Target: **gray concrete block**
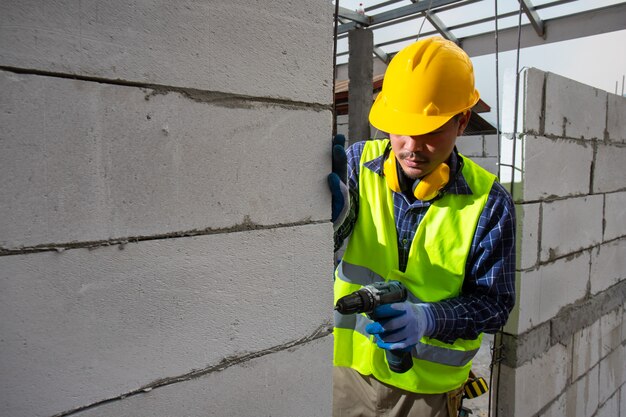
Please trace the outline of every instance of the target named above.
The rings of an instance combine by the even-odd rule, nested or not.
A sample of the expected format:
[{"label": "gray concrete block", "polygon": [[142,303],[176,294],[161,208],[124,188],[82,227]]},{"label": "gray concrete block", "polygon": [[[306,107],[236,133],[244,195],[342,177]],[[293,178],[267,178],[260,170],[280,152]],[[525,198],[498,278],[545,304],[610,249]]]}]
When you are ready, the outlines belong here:
[{"label": "gray concrete block", "polygon": [[615,393],[619,391],[620,387],[626,383],[626,345],[620,345],[620,347],[614,351],[600,362],[599,389],[599,400],[601,404],[610,399]]},{"label": "gray concrete block", "polygon": [[589,253],[582,253],[569,259],[561,258],[555,262],[543,265],[538,270],[527,271],[522,274],[520,286],[521,293],[519,306],[520,314],[519,331],[523,331],[554,318],[562,308],[582,300],[586,296],[589,279]]},{"label": "gray concrete block", "polygon": [[78,7],[70,0],[47,2],[11,1],[2,3],[0,15],[0,64],[5,66],[117,80],[193,88],[205,90],[327,104],[332,103],[332,6],[323,2],[307,2],[290,6],[282,2],[255,3],[243,0],[210,3],[189,1],[157,3],[132,1],[87,2]]},{"label": "gray concrete block", "polygon": [[498,159],[494,157],[471,157],[470,159],[476,163],[489,172],[497,176],[498,174]]},{"label": "gray concrete block", "polygon": [[568,417],[566,413],[567,403],[567,398],[565,394],[562,394],[547,407],[549,408],[544,408],[540,413],[541,417]]},{"label": "gray concrete block", "polygon": [[[502,365],[501,380],[499,387],[499,395],[501,399],[505,398],[509,401],[499,401],[500,411],[499,415],[521,417],[530,417],[535,415],[542,409],[558,398],[568,384],[570,372],[571,351],[565,346],[557,344],[540,357],[532,360],[517,368],[512,368]],[[547,368],[551,372],[546,372]]]},{"label": "gray concrete block", "polygon": [[0,120],[3,151],[0,155],[0,196],[5,203],[0,209],[0,246],[7,248],[79,241],[94,241],[200,230],[319,221],[330,218],[330,198],[325,177],[330,170],[330,135],[331,113],[300,107],[288,107],[243,100],[220,101],[210,96],[189,98],[176,92],[164,93],[152,90],[46,77],[0,72]]},{"label": "gray concrete block", "polygon": [[541,357],[544,353],[548,351],[551,346],[551,322],[545,322],[519,335],[504,334],[502,342],[504,346],[503,357],[503,361],[507,366],[514,367],[519,367],[533,359]]},{"label": "gray concrete block", "polygon": [[525,200],[536,200],[555,197],[563,197],[588,194],[590,189],[590,175],[593,158],[593,149],[591,145],[581,141],[577,141],[539,137],[528,135],[524,140],[524,167],[523,196]]},{"label": "gray concrete block", "polygon": [[600,348],[600,353],[601,357],[605,357],[620,346],[626,339],[626,335],[622,335],[623,315],[623,306],[622,306],[605,315],[600,320],[600,337],[601,341]]},{"label": "gray concrete block", "polygon": [[539,258],[539,237],[540,217],[541,203],[533,204],[520,204],[516,205],[516,217],[517,223],[516,232],[517,242],[516,246],[517,250],[517,256],[519,268],[524,269],[532,268],[537,265]]},{"label": "gray concrete block", "polygon": [[576,380],[586,374],[597,365],[601,357],[601,332],[600,319],[591,325],[580,330],[574,333],[572,347],[572,379]]},{"label": "gray concrete block", "polygon": [[619,407],[620,412],[620,416],[626,416],[626,384],[621,387],[620,400],[620,409]]},{"label": "gray concrete block", "polygon": [[617,143],[626,143],[626,98],[624,97],[613,94],[607,94],[607,133],[609,141]]},{"label": "gray concrete block", "polygon": [[89,410],[75,414],[79,417],[131,416],[136,417],[171,416],[200,417],[208,416],[223,417],[258,416],[289,417],[297,416],[324,417],[331,415],[332,393],[332,337],[325,337],[306,344],[282,351],[232,367],[220,372],[211,373],[198,378],[162,387],[123,399],[107,403]]},{"label": "gray concrete block", "polygon": [[619,282],[626,280],[626,258],[624,255],[626,252],[626,238],[600,245],[597,249],[592,251],[591,263],[590,290],[593,295],[606,290]]},{"label": "gray concrete block", "polygon": [[626,147],[606,145],[600,142],[597,147],[597,151],[592,184],[594,193],[611,192],[621,190],[626,190],[626,170],[622,169],[626,160]]},{"label": "gray concrete block", "polygon": [[483,138],[485,156],[490,157],[494,157],[499,158],[499,147],[498,143],[499,139],[498,135],[494,134],[492,135],[484,135]]},{"label": "gray concrete block", "polygon": [[537,135],[543,134],[544,116],[544,94],[546,73],[535,68],[528,68],[524,73],[523,124],[523,131]]},{"label": "gray concrete block", "polygon": [[615,417],[619,415],[619,411],[620,405],[619,406],[620,399],[619,392],[616,392],[613,396],[606,401],[598,410],[594,417]]},{"label": "gray concrete block", "polygon": [[545,261],[577,252],[583,249],[598,245],[602,240],[602,229],[603,195],[590,195],[585,197],[572,198],[550,202],[543,204],[543,212],[541,228],[541,249],[540,254],[541,260]]},{"label": "gray concrete block", "polygon": [[126,245],[0,257],[0,313],[2,317],[0,401],[6,414],[14,417],[51,415],[124,394],[163,379],[180,376],[195,370],[214,369],[247,357],[252,353],[281,350],[330,326],[332,306],[332,225],[324,224],[131,243]]},{"label": "gray concrete block", "polygon": [[552,73],[547,73],[546,77],[545,98],[545,125],[544,134],[568,138],[587,139],[603,139],[606,125],[606,108],[607,92]]},{"label": "gray concrete block", "polygon": [[476,157],[484,157],[484,137],[481,135],[473,135],[471,136],[462,136],[458,138],[456,144],[458,149],[460,153],[473,159]]},{"label": "gray concrete block", "polygon": [[616,193],[605,194],[605,208],[604,217],[605,221],[604,236],[605,241],[626,236],[626,192],[620,192]]},{"label": "gray concrete block", "polygon": [[[598,407],[599,394],[598,389],[599,367],[597,365],[581,378],[567,388],[566,395],[566,406],[562,415],[565,417],[586,417],[594,415]],[[574,352],[574,358],[577,356]]]}]

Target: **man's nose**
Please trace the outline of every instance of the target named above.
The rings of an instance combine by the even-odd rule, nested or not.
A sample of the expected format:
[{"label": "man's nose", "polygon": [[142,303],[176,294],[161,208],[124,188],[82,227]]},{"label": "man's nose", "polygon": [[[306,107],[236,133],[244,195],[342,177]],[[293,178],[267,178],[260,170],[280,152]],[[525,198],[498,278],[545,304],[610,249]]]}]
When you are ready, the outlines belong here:
[{"label": "man's nose", "polygon": [[424,138],[421,136],[406,136],[405,139],[405,150],[413,152],[422,151],[424,146]]}]

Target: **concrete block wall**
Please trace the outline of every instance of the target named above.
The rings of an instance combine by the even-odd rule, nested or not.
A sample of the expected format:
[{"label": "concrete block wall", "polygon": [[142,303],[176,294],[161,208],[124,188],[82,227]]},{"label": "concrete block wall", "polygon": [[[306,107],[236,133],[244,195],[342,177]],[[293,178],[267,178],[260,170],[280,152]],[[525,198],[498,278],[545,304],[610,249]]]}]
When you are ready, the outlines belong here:
[{"label": "concrete block wall", "polygon": [[[498,415],[522,417],[529,416],[603,416],[626,417],[626,262],[623,255],[626,251],[626,180],[623,167],[626,162],[626,98],[613,95],[551,73],[529,68],[524,74],[521,103],[523,125],[517,138],[516,167],[519,173],[512,187],[517,206],[518,226],[517,305],[505,329],[497,406]],[[513,163],[505,155],[512,155],[512,140],[504,139],[502,143],[504,163]]]},{"label": "concrete block wall", "polygon": [[0,416],[326,416],[330,414],[332,341],[331,334],[333,247],[326,176],[330,169],[330,143],[332,116],[332,6],[322,2],[296,3],[248,1],[176,2],[44,2],[11,0],[0,3],[0,163],[0,376]]},{"label": "concrete block wall", "polygon": [[482,135],[462,136],[457,139],[457,147],[460,153],[468,157],[491,173],[498,175],[498,164],[499,160],[498,145],[498,136],[494,134],[492,135]]}]

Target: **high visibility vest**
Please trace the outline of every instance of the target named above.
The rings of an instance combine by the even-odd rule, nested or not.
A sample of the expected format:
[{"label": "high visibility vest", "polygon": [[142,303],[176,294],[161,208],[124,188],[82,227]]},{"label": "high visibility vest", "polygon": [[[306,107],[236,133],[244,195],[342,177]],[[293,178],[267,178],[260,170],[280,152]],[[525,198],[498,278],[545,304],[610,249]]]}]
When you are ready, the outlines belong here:
[{"label": "high visibility vest", "polygon": [[[334,296],[335,302],[341,297],[351,293],[370,283],[388,280],[398,280],[408,288],[411,302],[435,302],[455,297],[460,294],[465,274],[466,262],[477,225],[495,177],[465,157],[462,173],[472,191],[471,195],[447,194],[432,203],[418,227],[410,249],[406,271],[399,271],[397,237],[394,219],[393,193],[386,184],[385,178],[365,167],[363,163],[384,154],[389,140],[376,140],[366,142],[362,155],[359,177],[359,208],[358,217],[343,257],[335,272]],[[480,347],[482,335],[472,340],[458,339],[450,344],[425,336],[412,350],[413,367],[407,373],[396,373],[390,370],[385,359],[385,351],[377,346],[373,337],[365,332],[365,326],[372,321],[364,314],[342,315],[335,311],[334,344],[334,365],[352,368],[364,375],[372,375],[380,381],[405,390],[418,393],[444,393],[460,387],[467,379],[473,358]]]}]

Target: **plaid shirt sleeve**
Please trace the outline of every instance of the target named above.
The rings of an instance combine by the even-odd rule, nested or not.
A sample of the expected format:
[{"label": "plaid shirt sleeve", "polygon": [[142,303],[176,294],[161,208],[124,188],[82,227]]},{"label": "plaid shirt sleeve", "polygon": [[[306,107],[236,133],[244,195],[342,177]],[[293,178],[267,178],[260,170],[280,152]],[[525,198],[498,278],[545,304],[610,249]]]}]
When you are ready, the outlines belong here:
[{"label": "plaid shirt sleeve", "polygon": [[348,184],[350,203],[350,209],[343,223],[334,234],[334,250],[338,251],[347,237],[351,234],[358,215],[358,210],[359,204],[358,197],[359,193],[358,189],[359,177],[358,179],[360,161],[365,142],[357,142],[348,148],[346,152],[348,172]]},{"label": "plaid shirt sleeve", "polygon": [[497,181],[492,188],[485,207],[480,217],[466,266],[466,275],[461,295],[458,297],[431,304],[436,324],[434,337],[445,342],[453,342],[456,338],[473,339],[481,332],[494,333],[505,324],[509,314],[515,303],[515,209],[511,196]]}]

